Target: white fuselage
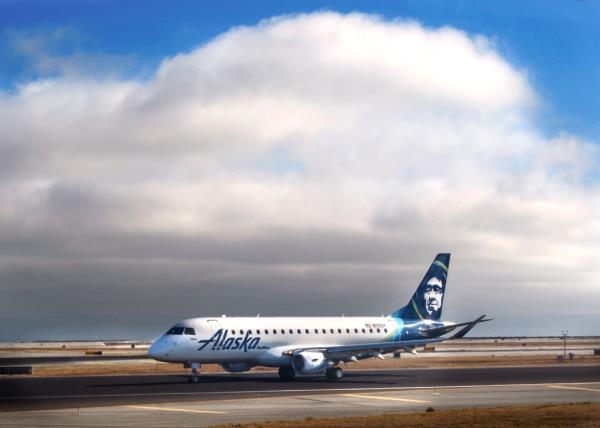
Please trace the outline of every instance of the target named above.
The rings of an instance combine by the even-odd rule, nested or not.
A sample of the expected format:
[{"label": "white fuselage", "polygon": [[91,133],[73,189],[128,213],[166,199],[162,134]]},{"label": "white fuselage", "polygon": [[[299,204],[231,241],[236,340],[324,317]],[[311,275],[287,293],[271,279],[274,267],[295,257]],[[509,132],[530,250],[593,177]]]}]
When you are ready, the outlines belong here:
[{"label": "white fuselage", "polygon": [[154,359],[169,362],[212,363],[244,363],[255,365],[282,367],[291,365],[291,357],[283,354],[286,350],[305,347],[321,347],[393,341],[395,336],[402,330],[403,325],[402,320],[390,317],[223,317],[219,318],[195,318],[181,321],[153,344],[148,353]]}]

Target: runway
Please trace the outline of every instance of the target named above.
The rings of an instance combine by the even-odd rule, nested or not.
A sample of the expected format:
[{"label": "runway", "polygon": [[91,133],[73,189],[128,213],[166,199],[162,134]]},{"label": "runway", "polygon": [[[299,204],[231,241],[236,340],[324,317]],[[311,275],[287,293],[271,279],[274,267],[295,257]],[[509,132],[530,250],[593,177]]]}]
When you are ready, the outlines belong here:
[{"label": "runway", "polygon": [[308,395],[368,393],[414,389],[431,389],[445,387],[546,384],[583,383],[600,382],[600,366],[563,366],[445,369],[424,369],[347,371],[341,382],[328,382],[323,376],[301,377],[292,382],[281,382],[275,373],[225,374],[202,374],[199,384],[188,384],[185,375],[149,375],[29,378],[0,378],[0,411],[16,411],[42,409],[82,408],[96,406],[135,405],[175,402],[203,401]]}]

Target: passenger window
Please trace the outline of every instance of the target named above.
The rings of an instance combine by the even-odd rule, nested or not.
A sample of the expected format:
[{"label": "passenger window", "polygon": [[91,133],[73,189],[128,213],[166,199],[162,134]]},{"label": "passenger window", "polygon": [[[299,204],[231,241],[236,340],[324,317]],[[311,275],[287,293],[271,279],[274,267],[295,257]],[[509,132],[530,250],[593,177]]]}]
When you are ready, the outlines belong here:
[{"label": "passenger window", "polygon": [[180,335],[183,333],[184,329],[183,327],[173,327],[166,333],[169,335]]},{"label": "passenger window", "polygon": [[233,331],[232,329],[232,334],[235,335],[236,334],[234,329]]},{"label": "passenger window", "polygon": [[369,329],[369,332],[372,333],[373,333],[373,329]]},{"label": "passenger window", "polygon": [[362,329],[362,333],[365,333],[366,332],[364,328]]},{"label": "passenger window", "polygon": [[350,333],[350,329],[346,329],[346,333]]},{"label": "passenger window", "polygon": [[341,329],[340,329],[338,329],[338,333],[340,333],[341,335],[342,331]]},{"label": "passenger window", "polygon": [[384,331],[386,334],[388,332],[387,328],[385,328]]},{"label": "passenger window", "polygon": [[244,334],[244,331],[242,330],[240,330],[240,334]]},{"label": "passenger window", "polygon": [[315,331],[315,334],[318,334],[318,329],[313,330]]},{"label": "passenger window", "polygon": [[195,331],[194,328],[185,328],[184,333],[186,335],[195,335]]},{"label": "passenger window", "polygon": [[378,327],[376,331],[378,332],[376,333],[380,333],[380,329]]},{"label": "passenger window", "polygon": [[256,331],[257,336],[258,335],[260,335],[260,331],[258,328]]},{"label": "passenger window", "polygon": [[358,333],[358,329],[356,327],[354,330],[355,333]]},{"label": "passenger window", "polygon": [[289,333],[292,334],[293,334],[293,329],[289,329]]},{"label": "passenger window", "polygon": [[326,329],[322,329],[322,333],[325,334],[326,334]]},{"label": "passenger window", "polygon": [[309,334],[309,329],[305,329],[305,333],[308,334]]},{"label": "passenger window", "polygon": [[281,334],[285,334],[285,330],[283,329],[281,329]]},{"label": "passenger window", "polygon": [[300,334],[301,334],[301,329],[297,329],[297,333]]},{"label": "passenger window", "polygon": [[268,329],[265,329],[264,332],[267,336],[269,333]]},{"label": "passenger window", "polygon": [[332,333],[334,333],[334,329],[330,329],[330,333],[334,334]]},{"label": "passenger window", "polygon": [[277,330],[275,329],[273,329],[273,334],[277,334]]}]

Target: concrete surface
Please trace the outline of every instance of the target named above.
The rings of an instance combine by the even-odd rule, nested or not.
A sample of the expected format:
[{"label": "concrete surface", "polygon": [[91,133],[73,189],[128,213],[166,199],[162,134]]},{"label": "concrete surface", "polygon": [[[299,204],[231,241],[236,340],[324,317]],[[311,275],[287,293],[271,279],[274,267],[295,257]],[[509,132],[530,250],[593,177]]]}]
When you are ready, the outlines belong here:
[{"label": "concrete surface", "polygon": [[303,394],[287,397],[285,392],[268,397],[180,402],[176,400],[159,404],[132,404],[108,407],[72,408],[56,410],[44,410],[0,413],[0,426],[28,427],[51,426],[122,427],[161,427],[165,426],[194,427],[226,423],[239,423],[255,421],[367,415],[409,411],[424,411],[427,407],[444,408],[508,405],[534,403],[600,402],[600,382],[588,383],[553,383],[522,385],[516,384],[494,385],[450,386],[431,388],[351,388],[347,390],[338,390],[328,394]]}]

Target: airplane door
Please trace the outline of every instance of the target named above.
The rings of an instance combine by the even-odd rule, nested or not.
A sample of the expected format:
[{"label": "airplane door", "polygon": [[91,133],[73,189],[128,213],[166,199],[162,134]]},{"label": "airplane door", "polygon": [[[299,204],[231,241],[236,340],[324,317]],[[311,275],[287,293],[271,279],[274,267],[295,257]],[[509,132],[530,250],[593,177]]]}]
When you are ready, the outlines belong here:
[{"label": "airplane door", "polygon": [[221,329],[220,323],[216,320],[207,320],[208,323],[211,329],[213,334],[220,329]]}]

